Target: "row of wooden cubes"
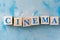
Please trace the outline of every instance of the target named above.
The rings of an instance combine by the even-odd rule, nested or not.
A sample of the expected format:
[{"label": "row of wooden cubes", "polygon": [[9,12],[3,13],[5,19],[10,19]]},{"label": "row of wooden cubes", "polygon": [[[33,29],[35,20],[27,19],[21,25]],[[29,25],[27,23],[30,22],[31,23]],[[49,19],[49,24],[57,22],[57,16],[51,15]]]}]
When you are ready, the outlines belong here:
[{"label": "row of wooden cubes", "polygon": [[59,17],[55,16],[49,16],[51,17],[47,16],[43,16],[37,17],[39,16],[27,17],[21,17],[17,18],[10,16],[4,16],[4,25],[8,25],[19,26],[23,26],[23,27],[35,25],[47,24],[48,25],[59,25]]}]

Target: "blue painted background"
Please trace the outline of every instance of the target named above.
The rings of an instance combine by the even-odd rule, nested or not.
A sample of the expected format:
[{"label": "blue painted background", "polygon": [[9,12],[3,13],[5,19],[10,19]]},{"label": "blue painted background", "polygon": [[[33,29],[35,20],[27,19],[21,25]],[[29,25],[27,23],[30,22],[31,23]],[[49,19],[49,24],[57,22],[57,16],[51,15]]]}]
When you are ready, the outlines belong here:
[{"label": "blue painted background", "polygon": [[26,28],[20,27],[6,26],[4,25],[3,20],[3,16],[9,16],[20,17],[33,16],[39,16],[44,15],[55,16],[59,16],[60,18],[60,0],[0,0],[0,40],[60,40],[60,25],[56,26],[43,25],[35,26],[28,27]]}]

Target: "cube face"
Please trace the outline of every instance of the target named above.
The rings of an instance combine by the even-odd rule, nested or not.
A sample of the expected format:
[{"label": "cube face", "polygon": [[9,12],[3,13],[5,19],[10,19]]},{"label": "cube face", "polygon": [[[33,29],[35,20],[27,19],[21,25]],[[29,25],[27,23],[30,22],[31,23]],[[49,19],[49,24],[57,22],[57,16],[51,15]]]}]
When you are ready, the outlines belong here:
[{"label": "cube face", "polygon": [[22,26],[22,18],[14,18],[14,26]]},{"label": "cube face", "polygon": [[23,18],[23,27],[31,26],[31,18]]},{"label": "cube face", "polygon": [[12,25],[12,16],[4,16],[4,25]]},{"label": "cube face", "polygon": [[56,16],[51,16],[50,19],[50,25],[59,25],[59,18]]},{"label": "cube face", "polygon": [[35,16],[37,17],[31,17],[31,25],[39,25],[39,17]]},{"label": "cube face", "polygon": [[41,24],[49,24],[49,16],[41,16]]}]

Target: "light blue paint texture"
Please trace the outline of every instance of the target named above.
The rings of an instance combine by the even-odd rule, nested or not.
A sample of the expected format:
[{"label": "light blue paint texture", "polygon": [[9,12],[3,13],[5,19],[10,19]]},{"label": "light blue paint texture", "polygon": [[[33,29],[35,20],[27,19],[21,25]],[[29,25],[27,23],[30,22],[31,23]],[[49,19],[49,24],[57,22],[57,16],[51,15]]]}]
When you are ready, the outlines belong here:
[{"label": "light blue paint texture", "polygon": [[38,15],[38,10],[37,10],[35,11],[34,12],[34,16],[38,16],[39,14]]},{"label": "light blue paint texture", "polygon": [[54,0],[54,2],[58,2],[56,3],[60,2],[60,0]]},{"label": "light blue paint texture", "polygon": [[49,4],[44,1],[42,2],[47,9],[51,9],[50,8]]},{"label": "light blue paint texture", "polygon": [[57,11],[60,18],[60,5],[57,9]]},{"label": "light blue paint texture", "polygon": [[9,9],[11,16],[14,16],[14,12],[17,7],[16,6],[16,1],[13,1],[13,2],[10,8]]},{"label": "light blue paint texture", "polygon": [[2,0],[0,2],[0,12],[4,12],[5,2]]},{"label": "light blue paint texture", "polygon": [[[25,16],[31,15],[29,16],[41,16],[46,14],[46,15],[50,16],[54,15],[52,16],[59,16],[60,18],[60,0],[0,0],[0,19],[2,19],[2,17],[5,15],[9,16],[7,15],[14,16],[15,15],[16,16],[17,15],[18,17],[22,16],[23,18],[25,14]],[[24,27],[20,27],[8,26],[4,25],[4,23],[2,21],[2,20],[0,22],[0,27],[2,27],[0,30],[0,40],[60,40],[60,25],[56,26],[42,25],[35,26],[27,27],[25,28],[26,27],[22,28]],[[20,16],[18,16],[19,14]],[[16,14],[15,13],[16,11]],[[17,12],[18,12],[18,13],[17,14]]]}]

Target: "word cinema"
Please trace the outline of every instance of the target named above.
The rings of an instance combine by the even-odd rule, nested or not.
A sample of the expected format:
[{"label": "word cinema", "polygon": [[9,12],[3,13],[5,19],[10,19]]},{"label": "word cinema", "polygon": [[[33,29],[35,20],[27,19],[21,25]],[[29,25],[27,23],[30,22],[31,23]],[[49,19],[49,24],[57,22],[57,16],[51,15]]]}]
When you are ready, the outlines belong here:
[{"label": "word cinema", "polygon": [[37,17],[39,16],[27,17],[21,17],[17,18],[10,16],[5,16],[4,19],[4,25],[8,25],[19,26],[23,26],[23,27],[35,25],[42,25],[40,24],[45,25],[43,24],[50,25],[59,25],[59,17],[55,16],[49,16],[51,17],[47,16],[43,16]]}]

